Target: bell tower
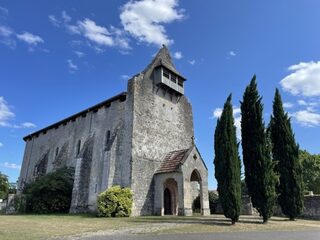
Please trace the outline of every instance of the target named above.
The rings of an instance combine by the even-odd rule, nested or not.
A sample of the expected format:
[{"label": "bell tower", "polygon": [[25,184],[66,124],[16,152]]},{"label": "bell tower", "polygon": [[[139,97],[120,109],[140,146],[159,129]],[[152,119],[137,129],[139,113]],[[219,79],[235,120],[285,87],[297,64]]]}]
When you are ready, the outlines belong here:
[{"label": "bell tower", "polygon": [[132,150],[132,188],[136,194],[134,198],[134,204],[133,215],[143,215],[153,213],[154,195],[154,184],[153,177],[155,172],[159,167],[163,159],[169,152],[182,149],[187,149],[193,146],[191,138],[194,135],[193,130],[193,124],[192,107],[185,95],[184,87],[186,79],[176,69],[173,63],[167,47],[163,46],[148,66],[139,74],[135,76],[129,84],[128,96],[133,99]]}]

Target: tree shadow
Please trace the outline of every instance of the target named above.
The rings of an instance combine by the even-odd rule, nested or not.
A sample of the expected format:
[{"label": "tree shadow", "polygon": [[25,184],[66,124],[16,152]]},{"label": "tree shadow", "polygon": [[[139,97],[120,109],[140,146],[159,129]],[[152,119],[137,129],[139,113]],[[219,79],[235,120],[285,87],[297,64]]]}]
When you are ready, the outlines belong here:
[{"label": "tree shadow", "polygon": [[224,218],[214,218],[194,217],[169,217],[166,216],[162,217],[138,217],[133,220],[133,221],[141,223],[164,223],[168,224],[172,223],[176,223],[188,225],[199,224],[217,226],[231,226],[231,220]]}]

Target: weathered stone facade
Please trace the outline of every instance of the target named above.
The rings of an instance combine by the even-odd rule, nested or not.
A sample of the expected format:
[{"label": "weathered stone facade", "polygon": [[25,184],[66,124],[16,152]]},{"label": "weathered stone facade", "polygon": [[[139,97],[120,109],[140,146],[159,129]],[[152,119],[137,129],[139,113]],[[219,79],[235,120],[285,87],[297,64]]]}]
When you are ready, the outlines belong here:
[{"label": "weathered stone facade", "polygon": [[[176,70],[172,62],[167,48],[163,47],[148,67],[128,81],[127,91],[57,123],[25,137],[26,145],[19,183],[19,188],[23,189],[24,183],[31,181],[40,174],[45,174],[63,166],[70,166],[75,167],[75,177],[71,212],[95,211],[97,194],[114,185],[131,188],[134,194],[133,215],[148,215],[164,213],[163,209],[159,211],[159,207],[164,208],[163,204],[163,183],[156,183],[156,178],[164,179],[167,174],[170,179],[174,175],[179,175],[179,179],[173,177],[177,183],[177,191],[175,196],[177,211],[172,211],[172,214],[190,215],[192,201],[191,190],[191,174],[195,169],[199,175],[200,193],[203,214],[208,214],[207,175],[207,169],[199,153],[193,143],[193,119],[191,105],[183,94],[183,83],[184,79]],[[190,149],[189,153],[182,162],[178,162],[179,168],[166,172],[155,174],[166,156],[170,152],[183,149]],[[160,71],[165,71],[164,76],[169,78],[164,80],[176,86],[171,87],[158,81]]]}]

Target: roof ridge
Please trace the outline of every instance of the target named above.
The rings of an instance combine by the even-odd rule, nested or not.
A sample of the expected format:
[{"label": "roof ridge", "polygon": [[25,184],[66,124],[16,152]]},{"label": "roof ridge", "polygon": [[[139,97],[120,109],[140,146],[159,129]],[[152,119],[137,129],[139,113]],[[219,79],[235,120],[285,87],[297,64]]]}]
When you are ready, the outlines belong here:
[{"label": "roof ridge", "polygon": [[121,93],[114,96],[103,101],[88,108],[61,120],[54,123],[46,127],[36,131],[22,138],[26,141],[29,138],[31,138],[36,135],[60,125],[71,120],[96,109],[98,109],[103,106],[112,102],[119,99],[123,99],[127,94],[127,92],[121,92]]}]

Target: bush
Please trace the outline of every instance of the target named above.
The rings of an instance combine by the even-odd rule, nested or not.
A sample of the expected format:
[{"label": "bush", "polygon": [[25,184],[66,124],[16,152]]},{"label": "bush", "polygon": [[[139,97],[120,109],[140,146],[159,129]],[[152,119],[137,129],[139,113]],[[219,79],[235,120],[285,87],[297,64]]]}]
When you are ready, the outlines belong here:
[{"label": "bush", "polygon": [[130,189],[128,188],[122,188],[119,186],[113,186],[98,195],[97,203],[98,207],[98,216],[107,217],[126,217],[130,216],[131,212],[132,205],[133,199],[133,195]]},{"label": "bush", "polygon": [[217,193],[213,191],[209,191],[208,193],[209,197],[209,202],[210,214],[214,214],[216,211],[217,206],[219,199],[218,195]]},{"label": "bush", "polygon": [[17,195],[14,197],[13,204],[14,208],[17,213],[26,213],[27,200],[29,196],[30,195],[23,194],[19,194],[21,195]]},{"label": "bush", "polygon": [[[54,172],[48,174],[44,176],[40,177],[33,182],[27,185],[24,190],[24,194],[27,194],[25,208],[26,212],[37,213],[68,213],[71,204],[74,172],[74,168],[61,168]],[[21,202],[21,210],[23,205]]]}]

